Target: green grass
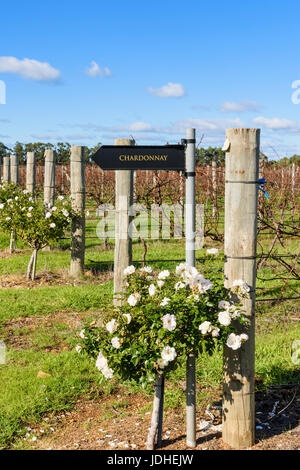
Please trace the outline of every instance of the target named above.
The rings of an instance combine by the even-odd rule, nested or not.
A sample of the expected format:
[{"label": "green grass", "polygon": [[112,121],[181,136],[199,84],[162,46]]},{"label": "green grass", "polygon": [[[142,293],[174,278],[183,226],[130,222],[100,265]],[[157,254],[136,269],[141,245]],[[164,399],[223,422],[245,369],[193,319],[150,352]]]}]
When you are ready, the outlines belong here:
[{"label": "green grass", "polygon": [[45,316],[53,314],[60,311],[71,311],[84,312],[93,310],[97,310],[101,312],[111,303],[112,291],[112,282],[102,285],[57,286],[43,287],[35,289],[1,289],[0,294],[0,325],[10,319],[14,318],[30,316]]},{"label": "green grass", "polygon": [[[6,446],[14,437],[24,435],[26,423],[38,422],[43,414],[48,412],[55,413],[61,410],[66,410],[73,406],[79,395],[93,396],[100,391],[96,386],[98,378],[93,364],[87,359],[78,360],[78,354],[74,351],[55,354],[27,351],[18,352],[8,351],[7,365],[1,367],[1,383],[5,384],[0,395],[0,449]],[[37,374],[40,370],[51,375],[46,378],[38,378]]]},{"label": "green grass", "polygon": [[[110,312],[113,286],[111,281],[103,284],[95,278],[90,282],[86,277],[77,285],[66,278],[70,260],[69,240],[61,242],[63,250],[56,249],[50,252],[40,252],[38,259],[38,272],[49,271],[59,276],[63,273],[68,284],[20,288],[0,289],[0,338],[8,344],[7,363],[0,366],[1,393],[0,398],[0,448],[12,448],[14,441],[26,433],[25,426],[31,423],[39,423],[45,413],[54,413],[72,408],[77,399],[83,396],[91,399],[104,393],[111,393],[116,384],[99,384],[99,376],[92,361],[73,352],[79,330],[85,321],[89,322]],[[274,305],[268,302],[257,302],[256,375],[259,386],[282,383],[292,383],[300,380],[300,369],[290,361],[290,343],[295,339],[300,339],[300,324],[289,319],[299,311],[295,300]],[[204,405],[220,396],[222,377],[222,354],[218,351],[212,356],[202,356],[197,361],[198,406]],[[180,260],[185,258],[185,240],[149,241],[147,260],[159,260],[149,262],[155,269],[174,268],[178,262],[169,260]],[[112,268],[114,247],[104,252],[98,240],[87,240],[86,267],[104,271]],[[166,385],[166,407],[173,408],[184,405],[185,364],[183,363]],[[9,257],[0,259],[0,275],[24,275],[30,254],[18,240],[18,249],[23,250]],[[207,276],[212,270],[222,276],[223,263],[222,256],[213,261],[202,261],[208,246],[218,246],[221,250],[221,245],[207,240],[207,246],[197,252],[197,267]],[[258,297],[275,297],[279,295],[282,284],[281,280],[266,282],[257,280]],[[136,241],[133,245],[133,258],[138,267],[144,248]],[[292,280],[286,286],[283,296],[295,296],[294,289],[298,289],[296,281]],[[129,387],[130,393],[144,393],[150,396],[153,390],[149,388],[143,391],[137,384]],[[79,318],[80,328],[72,327],[65,320],[64,315]],[[9,237],[0,233],[0,248],[4,249],[9,246]],[[265,267],[258,275],[264,278],[273,277],[273,270]],[[114,397],[114,406],[120,408],[126,414],[126,399],[117,402]],[[290,252],[296,252],[296,240],[289,240],[288,245]],[[94,234],[95,220],[88,222],[88,233]],[[39,370],[51,375],[47,378],[37,378]],[[24,321],[29,318],[37,327],[33,328]],[[262,244],[266,250],[270,242],[266,237]]]}]

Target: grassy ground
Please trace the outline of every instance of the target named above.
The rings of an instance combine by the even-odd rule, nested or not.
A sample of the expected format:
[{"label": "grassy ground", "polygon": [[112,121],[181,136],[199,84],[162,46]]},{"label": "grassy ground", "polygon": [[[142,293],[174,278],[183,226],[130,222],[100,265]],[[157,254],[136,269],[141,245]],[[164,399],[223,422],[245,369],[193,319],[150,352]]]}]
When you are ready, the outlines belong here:
[{"label": "grassy ground", "polygon": [[[105,317],[111,308],[112,282],[111,270],[113,261],[113,249],[103,251],[97,239],[87,240],[86,263],[87,272],[85,277],[76,282],[68,278],[70,255],[67,241],[62,242],[64,249],[40,252],[38,259],[38,277],[36,283],[24,282],[24,276],[30,252],[18,242],[17,253],[11,256],[4,252],[9,244],[9,238],[0,233],[0,247],[1,251],[0,266],[0,340],[4,341],[7,347],[6,364],[0,366],[1,393],[0,398],[0,448],[21,448],[28,423],[39,423],[43,416],[71,409],[78,398],[83,396],[91,400],[108,394],[120,387],[116,383],[99,385],[99,378],[93,362],[77,354],[74,350],[79,332],[85,323]],[[282,303],[257,302],[257,329],[256,372],[257,386],[261,388],[271,384],[292,383],[299,381],[300,369],[292,363],[290,356],[291,341],[300,337],[299,311],[295,300]],[[222,358],[220,352],[211,357],[202,357],[198,360],[197,375],[199,389],[197,397],[200,406],[208,403],[211,398],[219,396],[222,370]],[[158,269],[175,267],[178,262],[168,260],[184,260],[184,240],[150,242],[146,259],[158,261],[148,263]],[[183,387],[177,386],[185,380],[184,364],[175,374],[166,389],[166,408],[176,408],[182,406],[185,400]],[[221,256],[212,262],[199,260],[205,255],[206,247],[218,246],[207,239],[205,248],[197,252],[197,267],[208,276],[212,269],[222,275],[223,262]],[[276,297],[281,291],[282,280],[267,282],[257,280],[258,298]],[[133,260],[142,260],[142,245],[136,242],[133,248]],[[284,296],[295,296],[296,281],[290,281],[285,288]],[[142,390],[133,384],[122,389],[149,395],[151,390]],[[272,277],[273,269],[265,268],[258,276],[265,278]],[[296,242],[292,240],[289,244],[290,251],[296,248]],[[88,233],[94,234],[94,226],[90,221]],[[262,243],[267,247],[269,242],[266,238]]]}]

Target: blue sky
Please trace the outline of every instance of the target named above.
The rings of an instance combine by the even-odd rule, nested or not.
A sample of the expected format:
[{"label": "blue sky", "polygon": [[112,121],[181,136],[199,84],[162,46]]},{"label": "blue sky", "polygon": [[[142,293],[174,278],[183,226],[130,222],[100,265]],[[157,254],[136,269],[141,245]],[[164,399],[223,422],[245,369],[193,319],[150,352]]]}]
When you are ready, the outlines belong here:
[{"label": "blue sky", "polygon": [[138,144],[176,142],[185,136],[186,127],[196,127],[198,140],[204,134],[202,146],[223,145],[226,127],[260,127],[262,131],[262,149],[271,159],[300,152],[300,92],[300,37],[299,33],[300,3],[293,0],[280,1],[184,1],[154,0],[150,2],[134,1],[52,1],[51,2],[23,1],[7,2],[1,5],[0,54],[0,80],[6,85],[6,104],[0,104],[0,140],[9,146],[15,142],[46,141],[54,143],[63,140],[77,145],[112,144],[115,138],[134,136]]}]

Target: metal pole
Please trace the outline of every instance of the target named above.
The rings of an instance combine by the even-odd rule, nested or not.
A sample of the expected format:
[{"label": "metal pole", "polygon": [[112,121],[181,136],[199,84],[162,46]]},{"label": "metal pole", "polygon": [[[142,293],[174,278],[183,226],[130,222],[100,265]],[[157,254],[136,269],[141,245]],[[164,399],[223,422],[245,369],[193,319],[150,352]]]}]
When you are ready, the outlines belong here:
[{"label": "metal pole", "polygon": [[163,418],[164,398],[164,388],[165,380],[164,376],[162,376],[161,381],[161,395],[159,407],[158,427],[157,442],[157,448],[160,448],[162,444],[162,436]]},{"label": "metal pole", "polygon": [[[189,127],[186,134],[187,141],[186,152],[186,190],[185,213],[185,226],[186,248],[186,263],[191,266],[195,267],[195,129]],[[188,352],[187,356],[186,371],[186,425],[187,431],[186,442],[189,447],[196,447],[196,400],[195,357],[192,352]]]}]

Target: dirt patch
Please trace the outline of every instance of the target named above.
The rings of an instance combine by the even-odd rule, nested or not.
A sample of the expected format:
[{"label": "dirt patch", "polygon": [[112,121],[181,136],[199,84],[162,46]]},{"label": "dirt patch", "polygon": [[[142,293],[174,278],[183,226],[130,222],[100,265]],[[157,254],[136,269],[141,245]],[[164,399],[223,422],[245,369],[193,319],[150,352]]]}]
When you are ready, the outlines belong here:
[{"label": "dirt patch", "polygon": [[[67,330],[76,331],[83,327],[85,315],[84,313],[66,311],[62,311],[50,316],[52,317],[21,317],[14,319],[12,319],[5,323],[2,328],[2,338],[12,349],[19,350],[29,349],[33,347],[32,339],[33,335],[36,331],[41,330],[55,334],[57,330],[57,326],[65,325]],[[47,347],[43,348],[43,351],[54,353],[63,350],[68,350],[69,348],[56,334],[55,339],[55,346]],[[99,316],[99,323],[101,320],[102,312],[95,312],[95,315]]]},{"label": "dirt patch", "polygon": [[[78,401],[75,408],[72,412],[61,413],[53,418],[46,417],[39,428],[32,428],[25,439],[32,449],[75,450],[89,450],[93,449],[102,450],[145,450],[145,443],[151,418],[152,399],[138,394],[133,395],[115,394],[94,402]],[[298,387],[256,393],[257,402],[256,443],[252,448],[258,450],[284,449],[295,450],[300,448],[300,414],[299,389]],[[230,448],[221,440],[221,418],[220,403],[211,405],[197,414],[197,445],[196,450],[226,450]],[[185,438],[185,409],[176,410],[165,410],[164,416],[162,450],[182,450],[187,449]]]},{"label": "dirt patch", "polygon": [[10,258],[15,256],[19,254],[24,254],[24,251],[20,250],[15,250],[14,253],[11,253],[7,250],[1,250],[0,253],[0,259]]},{"label": "dirt patch", "polygon": [[99,284],[105,283],[113,279],[113,272],[107,271],[99,272],[95,274],[91,271],[86,271],[83,279],[75,280],[69,277],[67,270],[62,270],[55,273],[48,271],[39,272],[36,277],[36,281],[26,280],[25,274],[23,275],[0,275],[0,288],[10,289],[8,288],[17,289],[28,288],[32,289],[42,287],[56,286],[59,285],[64,286],[68,285],[75,286],[87,284]]}]

